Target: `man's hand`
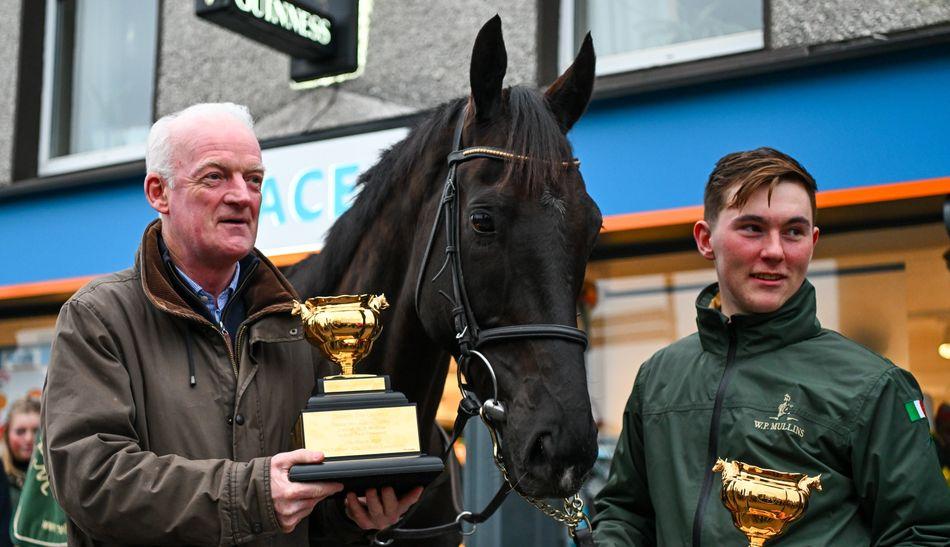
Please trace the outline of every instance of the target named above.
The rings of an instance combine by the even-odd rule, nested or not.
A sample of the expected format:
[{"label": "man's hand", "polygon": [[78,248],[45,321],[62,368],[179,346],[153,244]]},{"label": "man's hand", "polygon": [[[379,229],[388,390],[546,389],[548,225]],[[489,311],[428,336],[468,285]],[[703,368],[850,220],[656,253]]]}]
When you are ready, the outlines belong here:
[{"label": "man's hand", "polygon": [[393,488],[384,486],[378,493],[376,489],[371,488],[366,491],[364,498],[358,498],[355,493],[348,493],[346,499],[346,513],[359,527],[365,530],[383,529],[395,524],[410,507],[418,501],[423,491],[423,487],[417,487],[400,499],[396,498]]},{"label": "man's hand", "polygon": [[331,482],[291,482],[288,475],[291,466],[299,464],[317,464],[324,460],[323,453],[304,449],[278,454],[271,458],[270,469],[271,494],[278,523],[284,533],[292,532],[301,520],[311,513],[315,505],[327,497],[342,490],[342,484]]}]

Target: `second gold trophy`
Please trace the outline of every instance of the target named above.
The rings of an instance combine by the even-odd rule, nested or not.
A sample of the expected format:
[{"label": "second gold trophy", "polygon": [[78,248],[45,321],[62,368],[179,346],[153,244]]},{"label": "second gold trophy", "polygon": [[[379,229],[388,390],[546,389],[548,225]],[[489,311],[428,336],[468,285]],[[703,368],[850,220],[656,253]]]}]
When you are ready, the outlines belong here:
[{"label": "second gold trophy", "polygon": [[295,435],[298,445],[325,453],[325,460],[322,464],[293,466],[290,471],[290,479],[296,481],[322,481],[343,482],[346,491],[361,491],[371,487],[391,486],[400,491],[431,482],[443,469],[442,460],[421,453],[415,403],[409,402],[404,394],[391,389],[389,376],[353,373],[355,365],[368,354],[381,331],[380,312],[388,307],[385,295],[364,295],[314,297],[303,303],[295,302],[293,313],[301,316],[306,338],[329,359],[341,367],[341,374],[318,379],[315,394],[310,398],[297,423]]}]

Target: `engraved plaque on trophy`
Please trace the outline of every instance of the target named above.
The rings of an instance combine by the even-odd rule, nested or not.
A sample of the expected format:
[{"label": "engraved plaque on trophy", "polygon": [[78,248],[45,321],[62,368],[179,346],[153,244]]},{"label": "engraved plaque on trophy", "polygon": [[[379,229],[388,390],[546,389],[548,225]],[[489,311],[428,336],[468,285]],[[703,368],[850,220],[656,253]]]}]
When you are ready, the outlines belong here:
[{"label": "engraved plaque on trophy", "polygon": [[301,317],[307,339],[329,359],[341,367],[341,374],[318,379],[316,392],[309,400],[298,421],[294,434],[298,446],[323,452],[326,460],[319,464],[293,466],[290,471],[291,481],[327,481],[344,483],[344,491],[362,492],[365,488],[392,486],[399,492],[431,482],[444,469],[442,460],[421,453],[415,403],[410,403],[404,395],[391,389],[389,377],[354,373],[355,365],[369,353],[382,328],[380,311],[389,307],[384,295],[342,295],[312,298],[303,303],[295,302],[293,312]]},{"label": "engraved plaque on trophy", "polygon": [[733,523],[749,540],[749,547],[761,547],[768,540],[783,533],[789,524],[805,513],[812,490],[822,490],[820,477],[811,477],[804,474],[782,472],[750,465],[742,462],[718,459],[712,471],[722,473],[721,500],[726,507],[732,513]]}]

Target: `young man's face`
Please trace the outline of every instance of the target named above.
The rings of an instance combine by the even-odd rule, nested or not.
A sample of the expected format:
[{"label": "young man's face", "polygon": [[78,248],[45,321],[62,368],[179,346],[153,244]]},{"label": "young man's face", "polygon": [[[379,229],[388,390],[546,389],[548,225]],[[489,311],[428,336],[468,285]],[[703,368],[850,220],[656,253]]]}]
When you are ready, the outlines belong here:
[{"label": "young man's face", "polygon": [[[809,195],[802,184],[782,181],[775,187],[769,201],[767,185],[758,189],[741,209],[727,208],[721,210],[713,227],[703,220],[694,225],[694,236],[700,253],[707,259],[714,260],[720,289],[723,313],[727,316],[738,314],[767,313],[779,309],[802,285],[819,233],[818,227],[814,226]],[[726,196],[725,203],[730,203],[735,192],[733,187]]]}]

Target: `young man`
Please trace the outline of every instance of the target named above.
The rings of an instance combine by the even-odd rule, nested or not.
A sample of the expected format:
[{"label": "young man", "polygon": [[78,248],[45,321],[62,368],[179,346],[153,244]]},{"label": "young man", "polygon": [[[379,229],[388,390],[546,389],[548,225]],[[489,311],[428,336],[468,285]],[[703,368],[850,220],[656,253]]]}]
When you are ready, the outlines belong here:
[{"label": "young man", "polygon": [[814,224],[816,182],[796,160],[774,149],[760,149],[726,155],[716,164],[705,190],[705,217],[693,227],[698,251],[715,264],[718,282],[703,290],[696,301],[698,332],[657,352],[639,370],[627,407],[608,482],[598,497],[594,536],[599,545],[744,545],[749,541],[733,524],[731,514],[720,501],[721,474],[712,472],[718,457],[774,470],[820,477],[821,491],[812,490],[806,513],[784,531],[782,545],[947,545],[950,541],[950,492],[943,483],[926,419],[907,410],[923,399],[914,378],[882,357],[832,331],[821,329],[816,317],[815,290],[804,277],[820,232]]},{"label": "young man", "polygon": [[[296,293],[279,271],[254,248],[265,167],[247,108],[225,103],[196,105],[157,121],[150,130],[144,188],[147,200],[161,217],[147,227],[133,268],[94,281],[81,289],[63,306],[57,322],[43,404],[45,457],[54,495],[68,516],[69,544],[225,544],[308,545],[308,527],[301,524],[315,508],[327,534],[360,533],[334,501],[317,504],[343,487],[337,483],[291,483],[287,472],[292,465],[321,462],[321,452],[291,449],[291,430],[315,383],[315,366],[298,320],[290,312]],[[391,525],[419,497],[419,488],[399,500],[388,489],[367,491],[365,507],[351,492],[344,510],[363,530]]]}]

